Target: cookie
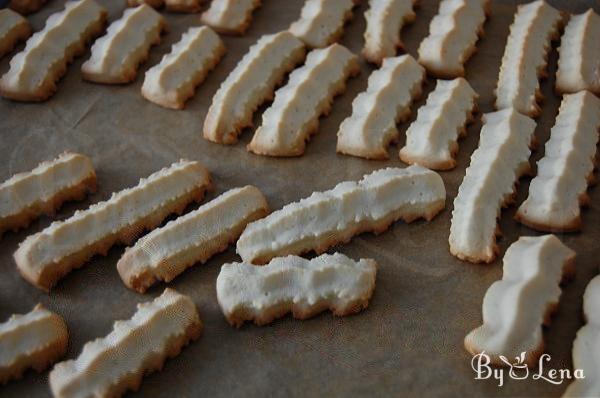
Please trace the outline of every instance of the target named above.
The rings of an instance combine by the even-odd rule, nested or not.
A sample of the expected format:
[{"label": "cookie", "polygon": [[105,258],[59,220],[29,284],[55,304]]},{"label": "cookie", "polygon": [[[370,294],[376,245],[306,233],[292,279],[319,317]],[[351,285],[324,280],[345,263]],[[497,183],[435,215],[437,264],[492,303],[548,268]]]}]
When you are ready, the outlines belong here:
[{"label": "cookie", "polygon": [[482,118],[484,124],[481,130],[479,145],[472,155],[471,160],[454,202],[449,238],[450,252],[460,259],[476,263],[483,262],[488,263],[494,260],[499,251],[496,241],[496,236],[499,232],[497,221],[502,208],[512,202],[516,192],[516,185],[520,177],[530,171],[529,157],[534,140],[535,121],[512,108],[486,114]]},{"label": "cookie", "polygon": [[31,34],[31,28],[29,22],[23,17],[10,9],[0,9],[0,58],[12,51],[18,42],[26,40]]},{"label": "cookie", "polygon": [[81,66],[82,76],[85,80],[93,82],[107,84],[124,84],[135,80],[138,68],[148,57],[151,46],[159,43],[162,32],[166,31],[167,27],[165,19],[151,7],[144,4],[137,7],[126,9],[121,18],[113,22],[108,28],[105,35],[98,39],[91,48],[91,57]]},{"label": "cookie", "polygon": [[600,16],[590,9],[585,13],[571,16],[561,39],[561,44],[558,50],[559,54],[558,67],[556,74],[556,91],[560,93],[574,93],[583,90],[588,90],[600,96],[600,73],[599,69],[600,49],[598,42],[600,35]]},{"label": "cookie", "polygon": [[267,101],[272,100],[275,89],[283,80],[288,72],[305,59],[305,48],[301,41],[290,33],[285,31],[274,34],[262,36],[249,50],[221,85],[214,96],[203,125],[203,137],[210,141],[223,144],[233,144],[237,142],[239,135],[243,129],[252,126],[252,116],[259,106]]},{"label": "cookie", "polygon": [[87,157],[79,154],[66,152],[62,154],[54,160],[41,163],[31,171],[17,174],[0,184],[0,235],[6,230],[16,230],[27,227],[31,221],[43,214],[52,215],[66,201],[83,199],[86,193],[92,193],[96,191],[96,175],[91,160]]},{"label": "cookie", "polygon": [[23,315],[14,315],[7,321],[0,324],[0,372],[0,385],[10,380],[20,378],[26,369],[34,369],[38,372],[42,372],[66,353],[68,341],[68,332],[67,327],[62,317],[46,309],[39,303],[31,312]]},{"label": "cookie", "polygon": [[411,166],[405,169],[395,168],[379,169],[365,176],[358,182],[350,181],[342,182],[329,191],[314,193],[309,197],[287,205],[264,218],[250,223],[239,238],[237,244],[237,251],[245,263],[263,264],[276,257],[313,251],[320,255],[331,246],[349,241],[353,236],[365,232],[382,233],[394,222],[401,219],[408,222],[421,218],[431,220],[444,208],[446,194],[443,181],[437,173],[419,166]]},{"label": "cookie", "polygon": [[597,371],[599,369],[600,363],[598,356],[600,337],[600,300],[600,276],[597,276],[590,281],[585,291],[583,298],[583,311],[587,324],[582,327],[578,332],[573,345],[572,356],[574,369],[579,369],[583,372],[584,378],[580,378],[573,381],[566,390],[563,397],[589,397],[600,396],[600,384]]},{"label": "cookie", "polygon": [[546,142],[544,156],[538,163],[538,175],[530,182],[528,198],[520,205],[515,217],[519,222],[541,231],[572,231],[579,230],[582,224],[580,206],[589,202],[589,198],[586,193],[587,187],[593,177],[600,124],[600,99],[586,90],[575,94],[567,94],[563,98],[555,124],[551,131],[550,139]]},{"label": "cookie", "polygon": [[266,265],[258,267],[245,262],[224,264],[216,281],[217,298],[224,316],[231,325],[239,327],[246,321],[252,321],[258,325],[265,325],[291,312],[296,319],[308,319],[328,309],[338,316],[346,316],[360,312],[367,307],[374,290],[377,264],[373,259],[363,259],[355,261],[340,253],[325,254],[309,260],[296,256],[291,256],[274,258]]},{"label": "cookie", "polygon": [[539,116],[541,110],[537,102],[542,97],[539,85],[539,78],[546,75],[547,56],[552,40],[558,38],[563,17],[561,13],[542,0],[538,0],[531,3],[519,5],[512,24],[502,60],[497,86],[495,90],[496,99],[495,104],[496,109],[514,108],[521,113],[533,117]]},{"label": "cookie", "polygon": [[111,332],[105,337],[99,338],[84,345],[81,353],[76,359],[64,361],[55,365],[49,376],[50,388],[55,398],[83,397],[119,397],[129,390],[137,391],[145,374],[161,369],[167,358],[174,357],[190,342],[199,338],[203,328],[196,306],[189,297],[167,288],[162,295],[150,302],[138,304],[136,313],[128,320],[116,321]]},{"label": "cookie", "polygon": [[509,366],[519,359],[521,363],[533,368],[537,366],[538,359],[544,350],[542,324],[549,327],[552,314],[557,308],[561,292],[559,283],[571,277],[574,273],[575,252],[566,246],[554,235],[547,235],[536,237],[522,237],[508,248],[503,260],[503,275],[502,280],[494,282],[487,291],[483,300],[483,324],[469,333],[464,340],[465,348],[473,355],[484,353],[489,357],[492,364],[500,366]]},{"label": "cookie", "polygon": [[358,2],[358,0],[306,0],[302,9],[301,14],[299,19],[290,25],[289,31],[304,42],[309,48],[323,48],[328,46],[339,40],[343,34],[344,26],[345,22],[352,18],[352,10]]},{"label": "cookie", "polygon": [[201,22],[211,27],[219,33],[237,35],[243,35],[251,24],[253,11],[261,5],[261,0],[213,0],[209,9],[201,15]]},{"label": "cookie", "polygon": [[346,81],[360,72],[358,58],[346,48],[338,44],[334,44],[326,48],[312,50],[307,56],[304,66],[293,71],[290,76],[287,85],[281,88],[276,92],[274,101],[270,108],[263,113],[261,126],[256,130],[252,140],[247,146],[248,150],[256,154],[271,156],[299,156],[303,154],[309,137],[318,131],[319,117],[330,113],[334,97],[345,91]]},{"label": "cookie", "polygon": [[48,291],[64,276],[72,270],[81,266],[96,254],[105,254],[115,244],[130,244],[146,230],[151,230],[160,224],[171,213],[181,213],[186,206],[194,201],[199,202],[203,197],[206,190],[210,189],[212,185],[209,173],[199,162],[182,160],[141,180],[137,186],[114,193],[109,200],[95,204],[65,220],[55,222],[42,231],[28,237],[13,255],[19,271],[24,278],[38,288]]},{"label": "cookie", "polygon": [[400,151],[399,155],[401,160],[408,164],[419,164],[425,167],[436,170],[450,170],[456,166],[455,158],[458,151],[458,139],[466,134],[466,126],[472,119],[477,106],[478,95],[464,78],[459,77],[453,80],[438,80],[434,91],[429,94],[426,104],[419,109],[417,118],[409,127],[406,132],[406,144]]},{"label": "cookie", "polygon": [[13,100],[24,101],[45,101],[57,91],[57,81],[66,73],[68,64],[85,51],[87,43],[100,34],[105,24],[107,11],[92,0],[67,1],[63,10],[50,16],[46,21],[44,28],[34,34],[28,39],[24,50],[13,57],[10,62],[10,70],[0,78],[0,95]]},{"label": "cookie", "polygon": [[479,38],[483,33],[483,27],[489,7],[490,0],[443,0],[440,4],[438,13],[431,21],[429,28],[429,35],[423,39],[418,49],[419,61],[427,70],[430,75],[440,78],[452,78],[465,76],[464,65],[476,50],[476,44]]},{"label": "cookie", "polygon": [[421,95],[425,74],[424,68],[418,64],[412,56],[407,55],[385,59],[380,69],[375,71],[369,76],[367,89],[356,97],[352,104],[352,115],[346,118],[341,124],[337,133],[337,153],[373,159],[389,159],[388,146],[393,142],[397,142],[399,138],[397,123],[405,121],[411,116],[411,105],[414,99]]},{"label": "cookie", "polygon": [[159,280],[169,282],[186,269],[196,263],[204,263],[212,256],[225,250],[231,242],[235,242],[248,223],[266,216],[269,210],[265,197],[258,189],[252,186],[247,186],[230,190],[210,202],[191,212],[170,222],[162,228],[158,228],[139,240],[132,248],[127,249],[117,264],[117,268],[124,283],[130,288],[142,293]]},{"label": "cookie", "polygon": [[148,100],[166,108],[183,109],[186,101],[194,95],[195,88],[203,82],[209,72],[218,64],[225,52],[225,47],[218,35],[209,28],[204,26],[191,28],[183,34],[181,40],[173,46],[171,52],[163,57],[160,63],[147,70],[141,90],[142,96]]},{"label": "cookie", "polygon": [[400,35],[403,26],[414,21],[416,17],[414,10],[415,0],[370,0],[369,3],[370,8],[365,12],[366,27],[364,37],[365,42],[362,53],[367,61],[380,66],[384,58],[396,56],[397,48],[403,48],[402,41]]}]

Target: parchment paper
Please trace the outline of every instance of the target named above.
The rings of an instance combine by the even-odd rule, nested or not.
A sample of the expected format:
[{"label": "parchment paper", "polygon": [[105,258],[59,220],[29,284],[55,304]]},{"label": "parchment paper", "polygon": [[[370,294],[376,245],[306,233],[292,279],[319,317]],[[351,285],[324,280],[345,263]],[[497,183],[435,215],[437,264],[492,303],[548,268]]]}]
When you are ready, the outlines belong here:
[{"label": "parchment paper", "polygon": [[[237,331],[226,323],[216,302],[215,281],[222,263],[238,260],[234,248],[181,274],[170,286],[194,298],[206,327],[203,336],[168,362],[163,370],[146,377],[137,396],[161,397],[226,396],[560,396],[568,383],[556,385],[540,380],[508,381],[500,388],[494,380],[474,380],[469,354],[463,348],[463,336],[481,323],[481,301],[490,284],[501,277],[501,259],[487,266],[464,263],[450,255],[447,242],[452,204],[471,154],[477,143],[480,126],[479,117],[461,143],[456,170],[442,173],[448,193],[446,210],[431,222],[397,223],[382,235],[362,234],[347,244],[334,248],[354,258],[373,257],[379,264],[376,291],[368,309],[355,317],[335,318],[328,312],[305,322],[287,317],[263,328],[247,325]],[[28,170],[67,149],[91,156],[99,177],[99,192],[83,201],[64,206],[55,217],[60,220],[102,199],[182,157],[202,161],[213,174],[217,189],[208,200],[231,188],[251,183],[262,189],[274,209],[344,181],[386,166],[402,166],[397,154],[409,122],[401,125],[401,142],[391,150],[391,161],[369,161],[335,154],[336,134],[340,122],[351,113],[351,100],[366,87],[367,78],[373,67],[362,62],[362,74],[349,82],[346,93],[338,97],[329,116],[321,119],[319,133],[312,138],[303,157],[288,159],[263,158],[245,151],[253,132],[245,131],[238,146],[222,146],[201,139],[201,125],[215,90],[259,36],[286,28],[298,16],[303,1],[264,0],[245,37],[224,37],[228,53],[182,112],[164,109],[145,100],[139,94],[144,71],[158,62],[189,26],[199,25],[199,16],[165,13],[171,30],[156,48],[132,85],[104,86],[81,81],[80,67],[88,52],[71,65],[55,96],[42,104],[26,104],[0,100],[0,180],[5,180],[15,173]],[[65,277],[48,296],[19,277],[12,256],[20,241],[47,226],[52,219],[44,217],[19,233],[7,233],[0,241],[0,321],[15,313],[26,313],[39,301],[65,317],[71,334],[67,358],[76,358],[85,342],[109,334],[114,320],[131,318],[137,303],[149,300],[161,293],[165,285],[156,286],[143,296],[125,288],[114,266],[125,248],[116,247]],[[600,189],[591,188],[592,206],[584,212],[584,232],[562,236],[563,241],[578,252],[576,279],[566,286],[552,326],[545,331],[546,351],[552,356],[547,368],[570,368],[572,342],[583,321],[581,315],[582,293],[588,281],[598,272],[600,226]],[[483,113],[493,110],[493,92],[506,39],[516,6],[515,1],[493,1],[491,17],[485,25],[485,37],[478,44],[478,51],[467,64],[467,78],[481,97],[479,105]],[[546,99],[536,132],[540,145],[531,159],[540,159],[560,101],[552,91],[557,56],[555,48],[549,56],[550,77],[541,84]],[[49,396],[47,373],[27,372],[22,380],[0,387],[0,396],[28,397]],[[415,22],[401,33],[408,52],[414,55],[439,4],[434,0],[422,0]],[[357,8],[341,42],[356,53],[363,47],[365,1]],[[537,234],[513,221],[515,206],[501,213],[502,251],[519,236]],[[581,13],[591,6],[600,11],[598,0],[550,1],[565,10]],[[29,18],[35,30],[40,30],[49,14],[62,8],[63,1],[55,0]],[[103,1],[112,22],[123,12],[125,0]],[[530,179],[521,181],[517,203],[525,199]],[[8,69],[9,55],[0,62],[1,73]],[[434,81],[429,79],[425,95],[434,88]],[[261,108],[254,121],[260,125]],[[425,94],[413,109],[424,103]]]}]

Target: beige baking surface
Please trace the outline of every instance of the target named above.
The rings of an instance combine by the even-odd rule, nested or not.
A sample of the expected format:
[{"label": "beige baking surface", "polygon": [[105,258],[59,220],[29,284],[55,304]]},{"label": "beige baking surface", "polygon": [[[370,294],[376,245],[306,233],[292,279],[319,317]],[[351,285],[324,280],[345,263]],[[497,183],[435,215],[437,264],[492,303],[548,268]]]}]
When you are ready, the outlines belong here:
[{"label": "beige baking surface", "polygon": [[[476,396],[559,396],[566,387],[541,381],[509,381],[500,389],[494,381],[476,381],[462,343],[465,334],[481,322],[481,303],[487,287],[501,276],[501,261],[482,266],[464,263],[449,255],[447,240],[452,202],[476,144],[480,123],[471,126],[468,137],[462,142],[456,171],[442,173],[448,192],[447,209],[430,223],[397,224],[380,236],[365,234],[336,249],[354,258],[373,257],[379,264],[377,287],[369,309],[357,316],[336,319],[327,313],[303,322],[287,318],[261,328],[249,324],[237,331],[226,323],[216,302],[215,281],[221,263],[238,260],[234,248],[180,275],[170,286],[194,298],[205,324],[205,334],[177,357],[168,361],[163,371],[145,378],[138,396],[163,397],[192,396],[311,396],[315,395]],[[293,159],[270,159],[249,154],[245,148],[253,133],[245,132],[237,146],[224,147],[201,139],[201,126],[213,94],[247,49],[260,35],[284,29],[298,16],[302,1],[263,0],[264,6],[256,12],[249,33],[242,38],[223,37],[229,52],[182,112],[163,109],[143,99],[139,93],[145,69],[155,64],[189,26],[199,24],[199,16],[165,13],[171,29],[143,67],[137,81],[127,86],[101,86],[81,81],[81,57],[69,68],[67,76],[60,82],[58,94],[43,104],[24,104],[0,100],[0,181],[69,149],[91,156],[98,172],[99,192],[83,202],[64,206],[56,217],[60,219],[109,196],[111,192],[134,185],[139,179],[183,157],[202,161],[212,171],[217,189],[209,199],[233,187],[251,183],[261,188],[274,209],[345,180],[356,179],[376,168],[401,165],[394,146],[389,162],[367,161],[335,154],[337,126],[351,111],[351,100],[364,89],[371,67],[363,63],[361,76],[350,81],[347,92],[334,103],[332,115],[321,120],[319,132],[309,143],[305,156]],[[122,284],[115,267],[124,247],[113,248],[107,257],[96,257],[84,267],[70,274],[48,295],[27,284],[18,274],[11,256],[20,241],[51,223],[49,218],[43,218],[22,232],[6,234],[0,241],[0,321],[15,313],[28,312],[37,301],[66,317],[71,336],[68,358],[76,357],[86,341],[108,334],[115,319],[128,319],[135,311],[135,303],[159,296],[165,285],[154,286],[145,296],[129,290]],[[600,188],[591,189],[592,207],[584,213],[584,232],[563,237],[565,243],[578,252],[576,280],[567,286],[551,328],[546,331],[547,352],[552,356],[549,368],[571,367],[571,343],[582,322],[581,297],[586,283],[596,274],[599,263]],[[494,1],[484,40],[478,43],[479,51],[467,65],[467,79],[481,96],[480,107],[483,112],[492,111],[493,91],[506,38],[515,8],[514,1]],[[532,157],[539,160],[560,102],[552,92],[556,50],[550,55],[551,77],[541,85],[546,98],[536,134],[542,144]],[[413,56],[437,8],[437,0],[422,0],[415,23],[401,33],[409,51]],[[28,372],[23,379],[0,388],[0,396],[48,396],[47,375]],[[363,45],[365,0],[344,32],[342,43],[357,53]],[[512,221],[513,208],[502,213],[502,251],[519,236],[536,234]],[[600,12],[599,0],[551,1],[562,9],[581,12],[593,5]],[[62,8],[63,0],[53,0],[40,12],[28,18],[38,31],[49,14]],[[122,12],[124,0],[104,0],[113,22]],[[528,179],[519,186],[518,203],[526,198]],[[8,56],[0,62],[0,72],[8,70]],[[427,93],[435,87],[429,80]]]}]

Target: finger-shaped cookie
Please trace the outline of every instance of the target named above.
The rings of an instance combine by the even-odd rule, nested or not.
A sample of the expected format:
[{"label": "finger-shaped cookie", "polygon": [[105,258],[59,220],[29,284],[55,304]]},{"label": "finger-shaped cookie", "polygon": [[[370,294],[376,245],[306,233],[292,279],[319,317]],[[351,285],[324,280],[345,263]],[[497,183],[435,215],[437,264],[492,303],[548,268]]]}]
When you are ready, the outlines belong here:
[{"label": "finger-shaped cookie", "polygon": [[341,123],[337,135],[337,152],[371,159],[389,159],[388,148],[389,144],[398,140],[399,134],[396,126],[398,122],[404,121],[410,117],[411,111],[410,107],[414,99],[421,95],[422,87],[425,76],[425,71],[410,54],[397,57],[384,59],[382,66],[379,70],[374,71],[369,77],[367,90],[356,97],[352,104],[352,114]]},{"label": "finger-shaped cookie", "polygon": [[483,32],[483,27],[486,17],[486,11],[489,7],[489,0],[443,0],[440,4],[438,14],[430,21],[429,34],[421,43],[418,50],[420,63],[425,66],[429,74],[443,78],[450,78],[464,76],[464,64],[476,50],[476,43],[479,37]]},{"label": "finger-shaped cookie", "polygon": [[216,282],[217,298],[224,315],[231,325],[239,327],[246,321],[253,321],[258,325],[264,325],[291,312],[296,319],[307,319],[328,309],[338,316],[345,316],[360,312],[367,307],[375,287],[377,263],[371,259],[363,259],[355,261],[340,253],[325,254],[309,260],[293,255],[273,259],[266,265],[258,267],[249,263],[231,263],[223,265]]},{"label": "finger-shaped cookie", "polygon": [[264,218],[253,222],[248,225],[237,242],[237,251],[244,261],[256,264],[263,264],[275,257],[314,251],[319,254],[336,244],[346,242],[359,233],[371,231],[377,233],[385,231],[393,222],[401,219],[408,222],[421,218],[431,220],[444,208],[446,194],[443,181],[437,173],[419,166],[411,166],[405,169],[395,168],[381,169],[365,176],[358,182],[350,181],[342,182],[329,191],[314,193],[309,197],[287,205]]},{"label": "finger-shaped cookie", "polygon": [[68,341],[68,332],[66,324],[61,317],[38,304],[31,312],[23,315],[14,315],[7,321],[0,324],[0,385],[12,379],[20,378],[25,370],[32,368],[39,372],[43,371],[66,353]]},{"label": "finger-shaped cookie", "polygon": [[104,254],[116,243],[130,244],[146,230],[153,229],[172,213],[181,213],[185,207],[193,201],[199,202],[203,198],[205,191],[211,188],[211,179],[207,170],[198,162],[182,160],[141,180],[137,186],[114,193],[109,200],[95,204],[65,220],[55,222],[42,231],[31,236],[21,243],[14,256],[18,269],[24,278],[37,287],[47,291],[60,279],[72,270],[81,266],[95,254]]},{"label": "finger-shaped cookie", "polygon": [[523,363],[531,367],[537,366],[537,360],[544,350],[542,324],[549,326],[552,314],[557,308],[561,292],[559,284],[573,275],[575,271],[575,252],[566,246],[554,234],[537,237],[522,237],[508,248],[503,260],[503,279],[493,283],[484,296],[482,309],[483,317],[483,325],[470,332],[464,339],[465,348],[473,355],[484,353],[490,357],[491,363],[500,366],[510,366],[517,358],[521,358]]},{"label": "finger-shaped cookie", "polygon": [[262,124],[256,131],[247,149],[255,154],[271,156],[298,156],[303,154],[308,140],[318,131],[319,117],[330,112],[334,97],[345,90],[346,82],[350,77],[358,74],[360,70],[357,57],[346,48],[338,44],[334,44],[324,49],[315,49],[308,54],[305,65],[291,73],[287,85],[279,89],[275,94],[275,98],[270,108],[263,113]]},{"label": "finger-shaped cookie", "polygon": [[218,63],[225,52],[225,46],[217,34],[208,27],[194,27],[185,32],[179,42],[173,45],[171,52],[163,57],[160,63],[147,70],[141,90],[142,95],[150,101],[167,108],[182,109],[186,101],[194,95],[195,88],[204,81],[207,75]]},{"label": "finger-shaped cookie", "polygon": [[130,288],[142,293],[158,280],[169,282],[186,269],[196,263],[204,263],[215,254],[223,251],[238,238],[248,223],[268,215],[268,206],[264,196],[257,188],[250,186],[229,190],[212,201],[189,213],[170,222],[162,228],[158,228],[139,240],[132,248],[128,249],[117,264],[117,268],[124,283]]},{"label": "finger-shaped cookie", "polygon": [[304,42],[308,47],[315,48],[322,48],[330,45],[340,39],[343,34],[344,26],[345,22],[352,18],[352,10],[359,0],[306,0],[301,12],[300,18],[290,25],[289,31]]},{"label": "finger-shaped cookie", "polygon": [[251,23],[253,11],[261,5],[261,0],[213,0],[209,9],[201,15],[201,21],[205,24],[211,27],[219,33],[241,35],[245,33]]},{"label": "finger-shaped cookie", "polygon": [[85,50],[87,42],[101,33],[106,20],[107,11],[92,0],[82,0],[80,1],[67,1],[63,10],[50,16],[42,30],[37,32],[28,39],[24,50],[13,57],[10,62],[10,69],[0,80],[0,95],[14,100],[25,101],[43,101],[53,95],[57,88],[56,82],[66,73],[68,64]]},{"label": "finger-shaped cookie", "polygon": [[27,14],[36,12],[44,6],[48,0],[10,0],[9,7],[14,10],[21,14]]},{"label": "finger-shaped cookie", "polygon": [[530,171],[529,157],[534,138],[535,121],[511,108],[487,114],[482,117],[484,124],[481,130],[479,145],[471,157],[471,161],[454,202],[449,239],[450,250],[452,254],[463,260],[488,263],[494,260],[498,252],[496,237],[498,231],[497,220],[503,207],[507,206],[512,201],[516,191],[516,184],[521,176]]},{"label": "finger-shaped cookie", "polygon": [[600,100],[588,91],[582,91],[576,94],[564,95],[555,124],[551,131],[550,139],[546,143],[544,157],[538,163],[538,174],[530,183],[528,197],[519,208],[515,218],[522,223],[540,231],[570,231],[579,230],[582,224],[580,206],[590,201],[586,193],[587,187],[593,177],[600,124]]},{"label": "finger-shaped cookie", "polygon": [[550,48],[551,40],[558,38],[560,27],[562,23],[562,14],[542,0],[538,0],[531,3],[519,5],[512,24],[502,60],[497,86],[495,92],[496,96],[495,109],[514,108],[521,113],[533,117],[538,116],[541,110],[537,102],[541,97],[539,85],[539,77],[546,75],[547,55]]},{"label": "finger-shaped cookie", "polygon": [[108,335],[85,344],[78,358],[61,362],[55,365],[49,376],[51,390],[55,398],[95,397],[119,397],[127,391],[139,389],[144,375],[161,369],[166,359],[177,356],[188,343],[200,337],[203,327],[196,306],[189,297],[167,288],[162,295],[150,302],[138,304],[136,313],[128,320],[120,320],[115,322],[112,330]]},{"label": "finger-shaped cookie", "polygon": [[571,16],[561,40],[559,51],[558,69],[556,75],[556,90],[560,93],[574,93],[583,90],[588,90],[600,96],[600,40],[600,16],[590,9],[585,13]]},{"label": "finger-shaped cookie", "polygon": [[363,48],[362,53],[367,61],[380,65],[384,58],[395,56],[398,48],[402,48],[403,46],[400,36],[401,29],[405,24],[413,22],[416,17],[416,15],[413,9],[415,0],[370,0],[369,4],[370,8],[365,12],[366,28],[364,35],[365,44]]},{"label": "finger-shaped cookie", "polygon": [[10,9],[2,9],[0,12],[0,58],[12,51],[16,44],[20,41],[26,40],[31,34],[31,28],[27,20],[23,17]]},{"label": "finger-shaped cookie", "polygon": [[406,144],[400,151],[400,160],[411,165],[417,163],[434,170],[446,170],[453,169],[456,165],[455,157],[458,150],[458,138],[466,134],[466,125],[473,119],[473,113],[476,109],[478,95],[464,78],[457,78],[453,80],[438,80],[435,90],[429,94],[426,104],[418,110],[417,118],[406,131]]},{"label": "finger-shaped cookie", "polygon": [[304,60],[305,54],[304,46],[301,41],[288,32],[280,32],[275,34],[262,36],[249,50],[222,84],[213,98],[203,126],[203,135],[205,139],[222,144],[234,144],[237,140],[239,135],[244,128],[252,126],[252,115],[260,105],[273,98],[274,90],[283,80],[287,73]]},{"label": "finger-shaped cookie", "polygon": [[582,327],[578,332],[573,345],[572,356],[574,369],[579,369],[583,372],[584,378],[578,378],[573,381],[564,393],[563,397],[591,397],[600,396],[600,378],[598,374],[600,366],[600,276],[596,276],[588,285],[583,296],[583,311],[587,324]]},{"label": "finger-shaped cookie", "polygon": [[83,78],[96,83],[115,84],[129,83],[135,79],[139,65],[148,58],[151,46],[159,43],[161,34],[167,27],[165,19],[151,7],[144,4],[137,7],[126,9],[120,19],[113,22],[108,28],[105,35],[98,39],[92,46],[90,58],[82,65],[81,69]]},{"label": "finger-shaped cookie", "polygon": [[15,230],[26,227],[33,220],[43,214],[52,215],[66,201],[83,199],[86,193],[96,191],[96,175],[91,161],[88,157],[74,153],[64,153],[54,160],[41,163],[31,171],[17,174],[0,184],[0,235],[6,230]]}]

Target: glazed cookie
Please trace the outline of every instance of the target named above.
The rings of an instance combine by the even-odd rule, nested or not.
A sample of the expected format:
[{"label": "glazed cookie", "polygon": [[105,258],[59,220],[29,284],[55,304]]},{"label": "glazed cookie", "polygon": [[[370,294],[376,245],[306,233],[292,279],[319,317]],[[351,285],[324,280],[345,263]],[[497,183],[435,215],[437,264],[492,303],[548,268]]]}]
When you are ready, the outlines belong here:
[{"label": "glazed cookie", "polygon": [[253,11],[261,5],[261,0],[213,0],[209,9],[202,14],[201,21],[205,24],[211,27],[219,33],[241,35],[245,33],[251,23]]},{"label": "glazed cookie", "polygon": [[289,31],[304,42],[308,47],[315,48],[324,48],[334,43],[343,35],[344,25],[346,21],[352,18],[352,10],[358,2],[358,0],[306,0],[301,12],[300,18],[290,25]]},{"label": "glazed cookie", "polygon": [[12,51],[18,42],[26,40],[31,34],[31,28],[29,22],[23,17],[10,9],[2,9],[0,12],[0,58]]}]

